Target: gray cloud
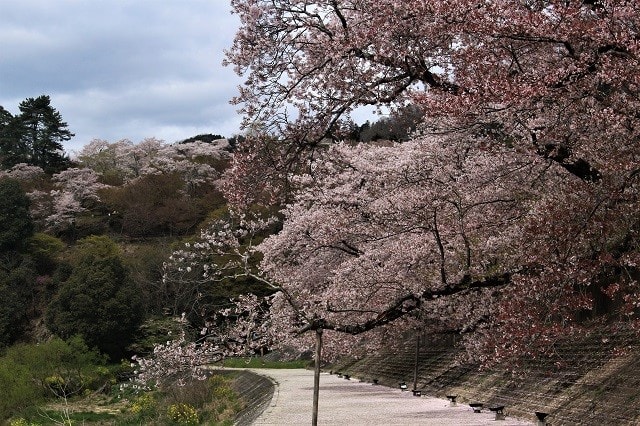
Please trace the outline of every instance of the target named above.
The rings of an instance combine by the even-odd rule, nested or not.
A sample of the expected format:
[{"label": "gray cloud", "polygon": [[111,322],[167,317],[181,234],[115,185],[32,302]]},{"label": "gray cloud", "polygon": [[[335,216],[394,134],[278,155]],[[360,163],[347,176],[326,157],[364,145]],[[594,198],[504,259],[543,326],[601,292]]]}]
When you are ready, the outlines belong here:
[{"label": "gray cloud", "polygon": [[135,141],[154,136],[170,142],[206,132],[230,135],[238,131],[240,119],[228,101],[235,93],[240,80],[229,67],[222,67],[223,50],[230,47],[237,24],[237,18],[230,14],[228,2],[221,0],[3,0],[0,4],[0,35],[3,45],[0,55],[0,105],[17,114],[17,106],[24,98],[48,94],[76,137],[65,146],[69,151],[77,150],[95,137],[112,141],[125,138]]}]

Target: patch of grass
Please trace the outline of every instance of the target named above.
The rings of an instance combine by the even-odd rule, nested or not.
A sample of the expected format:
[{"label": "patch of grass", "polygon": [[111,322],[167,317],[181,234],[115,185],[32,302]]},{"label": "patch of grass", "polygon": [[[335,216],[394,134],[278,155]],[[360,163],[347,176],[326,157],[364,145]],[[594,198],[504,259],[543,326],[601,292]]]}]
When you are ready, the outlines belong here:
[{"label": "patch of grass", "polygon": [[119,426],[148,425],[188,425],[195,424],[220,425],[232,425],[236,414],[244,407],[231,386],[233,380],[216,374],[205,380],[188,380],[185,386],[171,386],[158,391],[144,392],[131,397],[129,404],[114,424]]},{"label": "patch of grass", "polygon": [[[111,422],[118,417],[117,415],[107,412],[82,411],[80,412],[73,412],[69,413],[69,419],[74,423],[82,424],[89,423]],[[52,418],[62,418],[59,412],[56,416],[55,412],[52,416]]]},{"label": "patch of grass", "polygon": [[231,426],[237,413],[245,406],[233,389],[233,378],[215,374],[205,380],[188,380],[185,386],[175,385],[152,391],[139,391],[131,390],[126,387],[119,391],[117,387],[112,387],[110,395],[102,394],[79,395],[64,401],[60,400],[28,406],[18,412],[4,423],[0,418],[0,425],[5,424],[12,426],[94,425],[99,426],[105,425],[126,426],[152,425],[156,426],[202,424],[217,426],[224,425]]},{"label": "patch of grass", "polygon": [[310,365],[310,361],[306,360],[280,361],[273,361],[255,357],[249,357],[245,358],[226,358],[225,360],[218,363],[215,365],[233,368],[258,368],[281,369],[295,369],[306,368]]},{"label": "patch of grass", "polygon": [[21,417],[14,418],[8,424],[12,426],[36,426],[64,425],[103,424],[113,424],[118,417],[116,414],[105,412],[81,411],[71,411],[67,414],[62,411],[51,409],[46,409],[42,410],[33,408],[24,412]]}]

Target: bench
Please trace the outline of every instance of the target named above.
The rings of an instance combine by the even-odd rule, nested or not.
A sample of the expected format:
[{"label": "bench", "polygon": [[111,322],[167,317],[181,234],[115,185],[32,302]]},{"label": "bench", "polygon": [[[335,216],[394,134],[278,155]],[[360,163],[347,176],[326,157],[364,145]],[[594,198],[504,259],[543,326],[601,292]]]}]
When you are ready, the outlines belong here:
[{"label": "bench", "polygon": [[450,406],[455,406],[457,405],[456,401],[457,397],[457,395],[447,395],[446,397],[450,402]]},{"label": "bench", "polygon": [[502,406],[491,406],[493,407],[489,407],[489,410],[495,413],[495,420],[505,420],[504,409],[506,407]]},{"label": "bench", "polygon": [[474,413],[481,413],[484,404],[482,403],[470,403],[469,405],[473,410]]},{"label": "bench", "polygon": [[406,391],[408,388],[406,383],[405,382],[401,382],[399,385],[399,386],[402,391]]},{"label": "bench", "polygon": [[421,390],[415,389],[412,390],[413,395],[418,397],[422,396]]}]

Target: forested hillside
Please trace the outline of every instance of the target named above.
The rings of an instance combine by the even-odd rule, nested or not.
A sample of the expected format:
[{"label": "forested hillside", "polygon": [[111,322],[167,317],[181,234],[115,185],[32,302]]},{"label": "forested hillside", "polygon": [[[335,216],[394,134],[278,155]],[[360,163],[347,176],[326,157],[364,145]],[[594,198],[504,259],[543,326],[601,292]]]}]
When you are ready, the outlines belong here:
[{"label": "forested hillside", "polygon": [[[204,134],[171,145],[151,137],[140,142],[92,140],[71,158],[62,152],[62,142],[73,136],[47,95],[21,102],[19,116],[13,116],[4,109],[0,129],[0,204],[0,296],[4,302],[0,312],[0,353],[8,370],[0,372],[0,382],[5,371],[12,383],[31,382],[38,376],[43,384],[31,391],[6,385],[8,397],[0,413],[7,416],[26,405],[43,403],[42,397],[73,396],[77,391],[98,386],[112,375],[94,376],[91,365],[104,365],[103,354],[110,365],[115,366],[122,360],[149,354],[155,345],[187,333],[187,342],[198,338],[192,332],[217,311],[229,307],[231,297],[248,292],[264,296],[272,292],[262,283],[249,277],[230,278],[222,282],[198,278],[200,272],[174,265],[173,252],[198,239],[199,233],[215,223],[233,221],[223,191],[223,175],[231,164],[234,149],[245,137],[236,136],[228,140],[219,135]],[[69,376],[67,362],[84,369],[94,384]],[[14,380],[20,357],[47,366],[38,371],[32,364],[25,365],[24,375]],[[373,125],[378,133],[387,133],[395,118],[391,117]],[[66,383],[61,388],[48,383],[55,371]],[[411,129],[398,123],[393,131],[405,139]],[[359,128],[354,124],[354,138],[367,133],[368,123]],[[261,233],[262,237],[277,231],[279,225],[275,224]],[[68,361],[46,355],[53,350]],[[40,352],[32,348],[33,344],[44,345]],[[71,359],[68,351],[76,351],[77,358]]]},{"label": "forested hillside", "polygon": [[[3,400],[0,404],[0,424],[9,416],[20,414],[42,421],[65,421],[69,413],[44,414],[38,407],[50,401],[63,401],[95,391],[99,395],[117,395],[118,385],[127,383],[133,370],[118,365],[129,365],[131,356],[148,354],[156,343],[164,342],[196,327],[202,310],[210,310],[215,303],[227,303],[232,291],[201,284],[196,287],[185,286],[180,280],[163,279],[163,266],[176,245],[192,238],[210,220],[228,215],[219,180],[231,161],[231,144],[220,135],[201,135],[173,145],[153,138],[137,142],[92,140],[71,158],[62,151],[62,143],[73,136],[47,96],[26,99],[20,106],[20,114],[14,116],[1,107],[0,141],[0,298],[3,302],[0,312],[0,383],[3,389]],[[128,416],[151,416],[136,411],[133,397],[129,396]],[[182,324],[174,320],[184,315],[190,322]],[[199,406],[197,415],[207,415]],[[157,416],[171,415],[161,410]]]},{"label": "forested hillside", "polygon": [[219,188],[219,180],[231,157],[230,146],[226,140],[192,141],[172,145],[150,138],[136,144],[126,140],[114,142],[95,140],[88,144],[71,160],[62,154],[59,135],[44,130],[51,127],[47,117],[55,117],[62,134],[70,134],[53,108],[37,125],[40,142],[22,143],[27,139],[31,140],[32,129],[25,126],[21,137],[15,127],[25,119],[10,120],[0,128],[3,144],[0,153],[6,167],[1,171],[2,201],[3,300],[9,300],[0,319],[1,345],[5,347],[19,341],[36,341],[50,333],[66,338],[79,334],[92,346],[96,346],[117,360],[130,353],[127,349],[142,322],[153,317],[192,311],[199,302],[192,289],[179,288],[175,283],[162,281],[162,265],[168,258],[173,244],[196,233],[201,225],[211,217],[225,214],[225,202]]}]

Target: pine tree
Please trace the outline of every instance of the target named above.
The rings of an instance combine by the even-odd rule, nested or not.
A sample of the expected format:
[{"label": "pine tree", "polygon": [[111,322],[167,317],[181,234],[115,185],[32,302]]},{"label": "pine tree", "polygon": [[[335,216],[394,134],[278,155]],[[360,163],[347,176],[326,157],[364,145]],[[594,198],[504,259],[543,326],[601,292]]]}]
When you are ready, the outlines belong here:
[{"label": "pine tree", "polygon": [[60,113],[51,106],[49,96],[43,95],[36,98],[28,98],[19,105],[21,113],[17,118],[21,129],[20,143],[28,147],[30,157],[27,163],[42,167],[45,171],[56,172],[66,168],[69,162],[68,158],[64,155],[62,142],[69,140],[75,135],[68,130],[68,124],[63,121]]},{"label": "pine tree", "polygon": [[8,111],[1,106],[0,107],[0,163],[3,168],[9,168],[16,164],[26,161],[27,155],[26,147],[21,144],[18,122],[16,118]]},{"label": "pine tree", "polygon": [[69,140],[75,135],[68,130],[68,124],[63,121],[60,113],[51,106],[51,101],[49,95],[42,95],[36,98],[28,98],[19,104],[20,114],[13,116],[3,108],[0,109],[0,159],[3,168],[9,168],[18,163],[25,163],[38,166],[51,174],[63,170],[69,166],[69,160],[63,151],[62,142]]}]

